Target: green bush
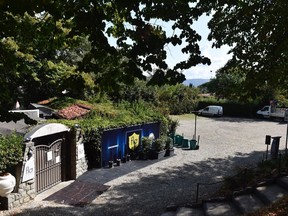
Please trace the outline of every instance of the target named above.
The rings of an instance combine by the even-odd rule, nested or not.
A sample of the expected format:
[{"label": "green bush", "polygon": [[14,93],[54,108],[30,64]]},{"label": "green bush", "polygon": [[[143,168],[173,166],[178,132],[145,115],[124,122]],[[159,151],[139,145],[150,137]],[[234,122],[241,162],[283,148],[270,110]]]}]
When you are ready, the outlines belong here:
[{"label": "green bush", "polygon": [[172,120],[174,119],[169,118],[168,121],[168,134],[175,134],[176,132],[176,130],[179,125],[180,124],[178,119]]},{"label": "green bush", "polygon": [[103,131],[103,129],[101,128],[97,128],[95,129],[91,129],[84,132],[84,140],[83,138],[84,147],[86,154],[88,162],[88,169],[97,168],[101,167],[101,151],[102,153],[101,146],[101,142]]},{"label": "green bush", "polygon": [[159,87],[158,94],[160,105],[160,106],[164,106],[169,108],[170,114],[175,115],[187,113],[190,113],[195,109],[199,92],[198,89],[191,87],[186,86],[182,84],[179,84],[175,85],[166,85],[160,88]]},{"label": "green bush", "polygon": [[210,100],[202,100],[198,102],[197,110],[204,108],[209,105],[218,105],[223,107],[223,110],[224,116],[237,117],[248,117],[246,118],[255,117],[256,115],[256,111],[263,107],[260,106],[260,107],[256,104],[252,102],[250,103],[243,103],[230,101],[224,100],[208,99]]},{"label": "green bush", "polygon": [[153,140],[151,138],[147,137],[142,137],[141,141],[142,145],[142,149],[145,151],[150,148]]},{"label": "green bush", "polygon": [[23,160],[23,146],[24,148],[23,141],[23,137],[18,135],[15,133],[6,136],[0,135],[0,173],[5,171],[9,168],[14,167],[12,166],[16,165]]},{"label": "green bush", "polygon": [[[46,106],[52,107],[57,110],[70,105],[77,104],[83,104],[87,105],[91,107],[90,113],[83,117],[71,120],[59,119],[49,119],[49,122],[55,122],[64,124],[68,126],[68,127],[72,127],[77,124],[81,126],[81,128],[85,130],[89,130],[97,128],[114,128],[127,126],[141,124],[145,122],[164,122],[164,127],[166,127],[166,119],[168,115],[167,113],[150,103],[140,100],[136,102],[131,102],[123,101],[116,104],[111,102],[101,103],[95,103],[92,101],[88,101],[74,100],[70,98],[58,98]],[[167,129],[163,128],[163,130],[166,134]]]},{"label": "green bush", "polygon": [[166,141],[166,137],[163,136],[157,139],[155,139],[154,143],[153,141],[152,149],[156,151],[157,152],[163,151],[165,149]]},{"label": "green bush", "polygon": [[141,142],[141,146],[142,144],[141,149],[142,153],[147,154],[151,148],[151,147],[153,140],[151,138],[147,137],[142,137]]},{"label": "green bush", "polygon": [[167,137],[166,139],[165,146],[165,150],[173,149],[173,139],[171,137]]}]

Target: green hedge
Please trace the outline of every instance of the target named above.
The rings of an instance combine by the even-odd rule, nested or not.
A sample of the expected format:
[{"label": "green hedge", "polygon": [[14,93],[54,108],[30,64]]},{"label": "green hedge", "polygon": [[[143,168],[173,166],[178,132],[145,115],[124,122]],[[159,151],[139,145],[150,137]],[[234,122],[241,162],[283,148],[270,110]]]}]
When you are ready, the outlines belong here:
[{"label": "green hedge", "polygon": [[0,134],[0,173],[4,172],[16,165],[23,160],[23,146],[24,148],[23,141],[23,137],[16,134],[17,133],[12,133],[14,134],[4,136]]},{"label": "green hedge", "polygon": [[243,103],[227,101],[220,101],[214,100],[216,101],[211,100],[209,101],[199,101],[198,103],[197,110],[201,109],[209,105],[218,105],[223,107],[223,110],[224,116],[236,117],[240,117],[251,118],[256,117],[256,111],[263,107],[260,104],[260,106],[253,103],[243,104]]}]

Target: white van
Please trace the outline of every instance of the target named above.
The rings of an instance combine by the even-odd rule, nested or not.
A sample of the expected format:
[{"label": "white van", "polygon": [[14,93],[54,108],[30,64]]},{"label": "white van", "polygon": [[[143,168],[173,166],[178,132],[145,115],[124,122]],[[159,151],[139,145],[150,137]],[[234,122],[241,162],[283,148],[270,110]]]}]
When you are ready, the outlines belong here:
[{"label": "white van", "polygon": [[223,114],[223,107],[221,106],[211,105],[204,108],[205,109],[200,109],[198,112],[199,115],[208,116],[222,116]]}]

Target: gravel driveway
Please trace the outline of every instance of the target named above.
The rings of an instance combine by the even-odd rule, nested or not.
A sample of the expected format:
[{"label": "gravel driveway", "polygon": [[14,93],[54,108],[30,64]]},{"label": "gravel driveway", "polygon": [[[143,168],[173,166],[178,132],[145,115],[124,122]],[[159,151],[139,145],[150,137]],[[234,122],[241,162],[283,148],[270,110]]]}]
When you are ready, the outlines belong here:
[{"label": "gravel driveway", "polygon": [[[98,197],[89,205],[82,208],[56,204],[51,202],[35,200],[18,209],[11,211],[1,212],[5,215],[91,215],[104,216],[159,215],[164,212],[166,207],[170,205],[182,205],[191,203],[195,201],[196,187],[196,183],[209,183],[222,180],[222,176],[233,175],[237,166],[243,166],[246,164],[255,164],[262,159],[266,150],[265,139],[265,135],[282,136],[280,143],[280,149],[285,149],[286,135],[287,125],[283,123],[261,120],[245,119],[220,117],[222,118],[213,118],[197,117],[197,136],[200,135],[200,149],[187,151],[177,148],[175,150],[175,156],[159,161],[153,164],[120,177],[105,184],[111,186],[110,189]],[[181,119],[177,132],[188,138],[192,138],[195,128],[195,121],[192,119]]]}]

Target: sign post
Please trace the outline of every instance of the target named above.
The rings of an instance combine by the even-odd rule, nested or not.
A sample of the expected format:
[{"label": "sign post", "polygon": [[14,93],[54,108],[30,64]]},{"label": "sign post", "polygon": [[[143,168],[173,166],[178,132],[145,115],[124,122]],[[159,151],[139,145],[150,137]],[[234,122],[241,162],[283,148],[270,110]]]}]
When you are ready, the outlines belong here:
[{"label": "sign post", "polygon": [[271,141],[271,136],[270,135],[266,135],[265,142],[266,146],[267,144],[266,155],[266,161],[268,158],[268,146],[270,145]]},{"label": "sign post", "polygon": [[193,139],[196,140],[196,136],[197,126],[197,117],[198,111],[192,111],[192,113],[193,113],[195,117],[195,121],[194,132]]},{"label": "sign post", "polygon": [[287,145],[288,139],[287,141],[288,129],[288,109],[286,109],[285,112],[285,118],[284,119],[287,123],[286,135],[285,150],[285,155],[287,155]]},{"label": "sign post", "polygon": [[195,117],[195,123],[194,136],[195,141],[196,139],[196,134],[197,120],[197,115],[198,114],[194,113]]}]

